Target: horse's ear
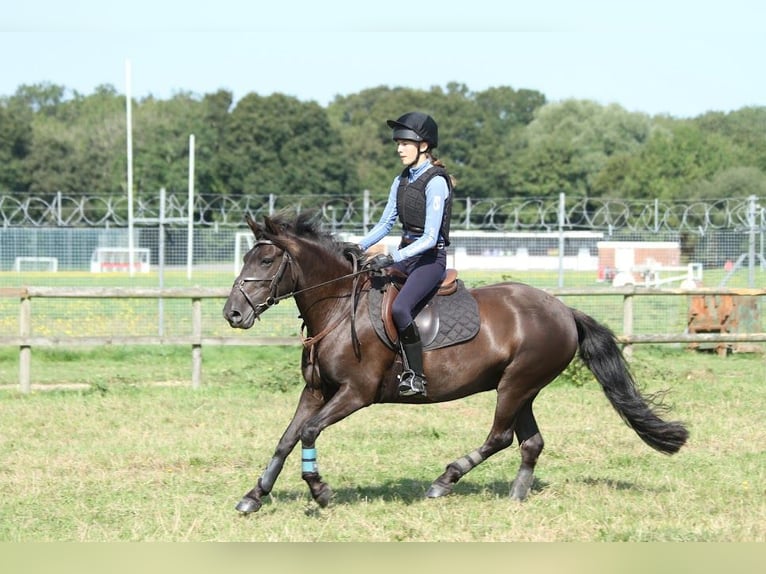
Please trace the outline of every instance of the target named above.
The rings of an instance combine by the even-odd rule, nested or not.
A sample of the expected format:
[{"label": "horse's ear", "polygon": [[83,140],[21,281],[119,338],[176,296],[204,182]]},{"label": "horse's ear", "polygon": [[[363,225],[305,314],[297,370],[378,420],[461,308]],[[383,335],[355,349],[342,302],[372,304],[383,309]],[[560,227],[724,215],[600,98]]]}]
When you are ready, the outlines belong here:
[{"label": "horse's ear", "polygon": [[262,227],[254,220],[250,214],[246,214],[245,219],[248,225],[254,234],[254,235],[257,240],[262,238],[264,231]]},{"label": "horse's ear", "polygon": [[273,217],[265,216],[263,230],[264,238],[269,240],[282,249],[291,252],[297,248],[293,231],[289,223],[278,217]]},{"label": "horse's ear", "polygon": [[285,225],[274,219],[268,216],[264,217],[265,228],[265,232],[269,233],[270,235],[275,236],[282,234],[285,230]]}]

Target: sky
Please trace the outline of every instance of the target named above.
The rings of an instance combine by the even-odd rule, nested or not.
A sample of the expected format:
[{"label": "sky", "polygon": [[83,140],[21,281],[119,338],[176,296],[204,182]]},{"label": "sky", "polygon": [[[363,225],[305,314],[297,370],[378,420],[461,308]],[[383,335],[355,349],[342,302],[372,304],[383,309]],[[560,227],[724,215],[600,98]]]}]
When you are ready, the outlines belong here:
[{"label": "sky", "polygon": [[458,82],[474,93],[499,86],[540,91],[551,102],[575,98],[619,105],[629,111],[685,118],[711,111],[729,112],[748,106],[766,106],[766,3],[761,0],[650,0],[621,2],[617,0],[445,0],[373,2],[342,0],[132,0],[122,3],[105,0],[38,0],[5,3],[0,18],[0,96],[12,96],[20,86],[51,83],[86,96],[105,83],[138,99],[150,96],[163,100],[183,91],[201,96],[222,89],[231,90],[236,101],[251,92],[265,96],[277,92],[325,106],[335,98],[381,86],[423,89]]}]

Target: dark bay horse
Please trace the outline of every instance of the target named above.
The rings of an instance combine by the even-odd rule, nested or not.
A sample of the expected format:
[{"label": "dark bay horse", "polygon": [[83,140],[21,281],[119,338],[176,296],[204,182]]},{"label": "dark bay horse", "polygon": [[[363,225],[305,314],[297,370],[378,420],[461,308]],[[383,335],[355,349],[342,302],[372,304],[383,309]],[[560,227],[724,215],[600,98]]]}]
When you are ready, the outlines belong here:
[{"label": "dark bay horse", "polygon": [[256,512],[262,505],[262,498],[271,491],[288,455],[300,440],[302,448],[302,476],[317,504],[327,506],[332,492],[319,474],[316,459],[316,439],[325,428],[374,403],[431,403],[454,400],[484,391],[497,390],[497,401],[491,428],[483,445],[447,465],[446,470],[430,486],[427,497],[447,496],[461,477],[483,461],[511,445],[515,434],[520,445],[521,464],[511,487],[511,498],[525,500],[533,483],[533,471],[544,444],[531,407],[540,390],[557,377],[578,354],[603,388],[605,395],[623,420],[651,447],[668,455],[677,452],[687,440],[688,432],[681,423],[663,421],[658,415],[660,404],[640,393],[612,332],[586,314],[569,307],[546,292],[521,283],[505,282],[469,290],[478,303],[481,327],[477,335],[468,342],[424,353],[424,367],[429,382],[428,397],[398,397],[396,375],[401,368],[396,353],[382,342],[374,330],[368,312],[366,272],[358,269],[359,248],[336,241],[306,213],[292,220],[279,216],[264,219],[263,225],[246,217],[257,241],[244,257],[244,263],[222,312],[232,328],[248,329],[266,309],[286,297],[294,297],[306,330],[301,368],[305,382],[295,414],[278,442],[274,454],[254,488],[244,495],[236,508],[242,513]]}]

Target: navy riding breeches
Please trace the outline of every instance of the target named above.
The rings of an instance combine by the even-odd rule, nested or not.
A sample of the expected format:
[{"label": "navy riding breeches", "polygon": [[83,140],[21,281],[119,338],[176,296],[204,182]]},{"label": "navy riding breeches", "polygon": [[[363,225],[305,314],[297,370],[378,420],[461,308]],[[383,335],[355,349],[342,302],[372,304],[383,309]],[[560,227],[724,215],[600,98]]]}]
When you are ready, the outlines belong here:
[{"label": "navy riding breeches", "polygon": [[417,314],[428,302],[445,276],[446,262],[446,248],[435,248],[418,255],[413,256],[394,265],[395,268],[407,276],[406,280],[392,306],[392,314],[395,325],[399,331],[404,330],[414,319]]}]

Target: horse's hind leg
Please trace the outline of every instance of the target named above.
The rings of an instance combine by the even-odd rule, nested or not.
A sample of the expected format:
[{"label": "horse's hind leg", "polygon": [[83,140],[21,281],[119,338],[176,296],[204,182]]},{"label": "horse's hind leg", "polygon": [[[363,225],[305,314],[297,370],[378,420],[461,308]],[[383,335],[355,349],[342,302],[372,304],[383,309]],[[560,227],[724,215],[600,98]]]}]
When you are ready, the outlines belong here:
[{"label": "horse's hind leg", "polygon": [[512,484],[510,495],[512,499],[523,501],[528,495],[532,487],[534,470],[538,458],[544,447],[544,442],[537,425],[532,409],[534,397],[525,403],[520,412],[515,425],[515,430],[520,446],[522,461],[515,479]]},{"label": "horse's hind leg", "polygon": [[440,497],[449,494],[455,485],[464,475],[494,454],[512,445],[517,414],[527,401],[533,401],[536,390],[532,396],[520,396],[509,387],[503,390],[498,386],[498,397],[493,426],[486,440],[479,448],[449,464],[444,473],[433,482],[426,494],[430,498]]},{"label": "horse's hind leg", "polygon": [[481,447],[447,465],[445,472],[432,483],[426,494],[428,498],[437,498],[451,493],[454,486],[462,477],[492,455],[510,446],[513,439],[513,427],[499,433],[492,433]]}]

